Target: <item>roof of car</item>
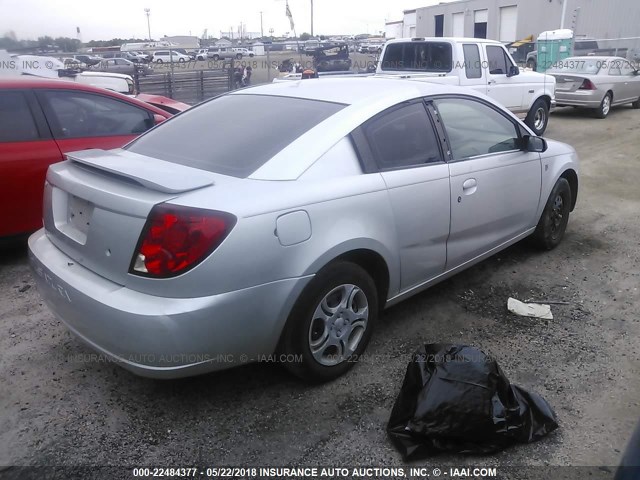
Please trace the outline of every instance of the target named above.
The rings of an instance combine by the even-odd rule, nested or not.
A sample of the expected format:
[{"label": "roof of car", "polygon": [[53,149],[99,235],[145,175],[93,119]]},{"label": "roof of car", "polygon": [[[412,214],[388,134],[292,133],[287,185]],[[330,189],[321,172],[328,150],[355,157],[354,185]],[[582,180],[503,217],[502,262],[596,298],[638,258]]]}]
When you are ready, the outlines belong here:
[{"label": "roof of car", "polygon": [[454,42],[477,43],[489,43],[499,45],[503,45],[501,42],[494,40],[478,38],[456,37],[416,37],[412,38],[401,38],[390,40],[385,43],[390,44],[396,43],[419,42],[424,41],[447,42]]},{"label": "roof of car", "polygon": [[233,92],[232,94],[248,94],[282,96],[333,102],[348,105],[363,103],[386,96],[392,97],[395,102],[431,95],[450,93],[462,93],[477,96],[476,92],[467,88],[421,81],[421,75],[416,75],[414,79],[393,78],[393,76],[382,77],[376,76],[347,76],[349,77],[296,80],[262,85]]},{"label": "roof of car", "polygon": [[32,89],[49,88],[86,91],[115,97],[130,102],[164,116],[167,117],[167,112],[150,104],[144,102],[113,91],[80,83],[77,83],[68,79],[50,79],[25,75],[4,78],[0,76],[0,90],[7,89]]}]

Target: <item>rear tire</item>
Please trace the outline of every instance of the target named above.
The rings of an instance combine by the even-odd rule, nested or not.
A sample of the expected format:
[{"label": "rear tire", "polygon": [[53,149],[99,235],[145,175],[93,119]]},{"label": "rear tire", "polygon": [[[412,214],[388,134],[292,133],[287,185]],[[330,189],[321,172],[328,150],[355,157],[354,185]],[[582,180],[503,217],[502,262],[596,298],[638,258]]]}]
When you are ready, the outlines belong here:
[{"label": "rear tire", "polygon": [[161,64],[163,63],[163,60],[162,59],[158,59],[157,58],[156,63]]},{"label": "rear tire", "polygon": [[238,60],[241,60],[242,58],[242,54],[237,54],[235,58]]},{"label": "rear tire", "polygon": [[535,71],[536,69],[536,62],[532,60],[529,60],[526,65],[527,65],[528,68],[530,68]]},{"label": "rear tire", "polygon": [[355,263],[339,261],[325,267],[314,277],[301,294],[290,314],[281,338],[278,350],[280,354],[289,356],[283,364],[287,370],[306,381],[318,383],[332,380],[346,373],[361,356],[369,342],[378,313],[379,304],[376,286],[367,272]]},{"label": "rear tire", "polygon": [[533,130],[535,134],[539,136],[543,134],[548,126],[549,118],[549,109],[545,100],[539,97],[534,103],[527,115],[524,123]]},{"label": "rear tire", "polygon": [[219,55],[215,54],[217,55],[215,55],[212,57],[214,61],[218,61],[220,59]]},{"label": "rear tire", "polygon": [[611,92],[607,92],[602,101],[601,102],[600,106],[596,109],[595,114],[596,118],[603,119],[607,117],[610,111],[611,107],[612,96]]},{"label": "rear tire", "polygon": [[568,181],[564,178],[560,178],[556,183],[548,199],[533,236],[534,243],[542,249],[551,250],[559,245],[563,238],[569,218],[572,201],[572,192]]},{"label": "rear tire", "polygon": [[636,109],[640,109],[640,97],[639,99],[632,103],[632,108]]}]

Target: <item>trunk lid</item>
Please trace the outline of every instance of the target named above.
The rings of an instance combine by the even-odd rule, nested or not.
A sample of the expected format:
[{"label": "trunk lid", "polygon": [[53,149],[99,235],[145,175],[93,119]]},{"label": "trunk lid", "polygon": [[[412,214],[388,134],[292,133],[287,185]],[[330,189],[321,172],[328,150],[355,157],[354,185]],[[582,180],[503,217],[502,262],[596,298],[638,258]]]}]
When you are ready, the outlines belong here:
[{"label": "trunk lid", "polygon": [[113,151],[91,150],[67,154],[68,161],[52,165],[48,171],[44,195],[43,216],[45,231],[52,242],[76,262],[98,274],[120,285],[126,285],[131,262],[149,213],[155,205],[175,198],[181,194],[214,185],[215,175],[204,171],[163,161],[119,149]]},{"label": "trunk lid", "polygon": [[585,78],[577,75],[559,74],[555,74],[551,75],[556,78],[556,90],[563,92],[574,92],[579,89],[584,82]]}]

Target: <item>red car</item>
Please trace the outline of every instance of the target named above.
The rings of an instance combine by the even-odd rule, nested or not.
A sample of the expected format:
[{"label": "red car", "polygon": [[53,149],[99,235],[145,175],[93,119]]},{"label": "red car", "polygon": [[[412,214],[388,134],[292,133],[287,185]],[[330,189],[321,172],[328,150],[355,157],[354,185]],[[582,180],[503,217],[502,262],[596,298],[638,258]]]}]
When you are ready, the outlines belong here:
[{"label": "red car", "polygon": [[64,160],[64,156],[67,152],[93,148],[106,149],[119,148],[150,128],[172,116],[169,112],[140,101],[112,91],[66,81],[20,77],[9,79],[0,79],[0,203],[3,213],[3,220],[0,224],[0,238],[32,232],[42,226],[42,202],[43,188],[47,169],[50,164]]}]

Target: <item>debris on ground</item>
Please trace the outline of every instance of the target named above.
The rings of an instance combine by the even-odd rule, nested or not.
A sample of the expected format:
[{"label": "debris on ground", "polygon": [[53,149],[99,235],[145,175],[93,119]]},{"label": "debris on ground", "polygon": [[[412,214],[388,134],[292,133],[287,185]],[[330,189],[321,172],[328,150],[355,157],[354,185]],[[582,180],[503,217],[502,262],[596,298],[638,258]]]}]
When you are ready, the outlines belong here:
[{"label": "debris on ground", "polygon": [[511,297],[507,301],[507,309],[514,314],[521,316],[552,320],[553,318],[550,305],[549,304],[529,303],[524,303]]},{"label": "debris on ground", "polygon": [[441,452],[484,454],[494,453],[516,443],[529,443],[540,439],[558,427],[555,413],[547,402],[540,396],[510,383],[494,359],[475,347],[463,345],[427,344],[417,350],[408,366],[402,387],[394,405],[387,427],[390,438],[405,460],[413,460],[428,457]]}]

